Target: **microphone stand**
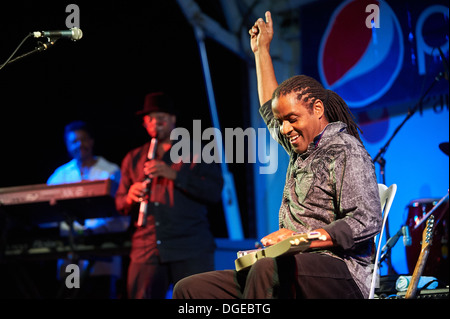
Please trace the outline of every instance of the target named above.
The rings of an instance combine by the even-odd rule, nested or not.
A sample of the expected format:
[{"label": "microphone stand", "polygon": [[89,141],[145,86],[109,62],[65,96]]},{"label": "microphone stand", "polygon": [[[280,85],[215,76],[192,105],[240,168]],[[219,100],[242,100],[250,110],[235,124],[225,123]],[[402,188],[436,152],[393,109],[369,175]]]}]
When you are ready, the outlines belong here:
[{"label": "microphone stand", "polygon": [[[57,39],[53,39],[47,38],[49,42],[45,43],[40,41],[38,42],[38,46],[33,49],[33,50],[19,56],[13,59],[9,60],[7,60],[4,64],[0,65],[0,70],[7,65],[17,61],[23,58],[38,52],[41,52],[46,50],[53,46],[56,42]],[[29,36],[27,36],[22,43],[26,40]]]},{"label": "microphone stand", "polygon": [[[422,107],[423,101],[437,82],[443,77],[443,73],[441,72],[436,76],[435,76],[433,81],[426,91],[422,95],[417,103],[412,110],[408,108],[408,113],[406,117],[395,130],[392,135],[386,143],[379,151],[373,160],[373,163],[380,163],[380,173],[382,177],[382,183],[386,185],[385,170],[386,161],[383,156],[386,152],[391,142],[406,122],[415,114],[418,109]],[[396,274],[396,272],[392,266],[390,255],[391,254],[387,254],[387,258],[386,262],[388,266],[388,274]],[[390,236],[388,219],[387,218],[385,227],[386,235],[386,240],[389,240]]]},{"label": "microphone stand", "polygon": [[373,163],[381,161],[380,160],[380,159],[387,150],[390,144],[393,139],[403,126],[415,113],[422,105],[424,99],[428,94],[437,82],[442,78],[443,74],[441,71],[434,79],[432,83],[426,91],[420,98],[416,105],[414,106],[413,110],[408,109],[408,115],[403,121],[396,129],[390,138],[384,146],[379,150],[378,154],[374,157],[373,162]]},{"label": "microphone stand", "polygon": [[[395,235],[387,240],[385,244],[380,251],[384,254],[382,254],[379,260],[379,266],[383,262],[385,258],[389,257],[391,249],[395,246],[400,238],[400,237],[404,237],[406,236],[403,231],[404,227],[409,227],[405,225],[399,229]],[[409,246],[412,244],[410,243],[405,243],[405,238],[404,240],[404,244],[405,246]]]}]

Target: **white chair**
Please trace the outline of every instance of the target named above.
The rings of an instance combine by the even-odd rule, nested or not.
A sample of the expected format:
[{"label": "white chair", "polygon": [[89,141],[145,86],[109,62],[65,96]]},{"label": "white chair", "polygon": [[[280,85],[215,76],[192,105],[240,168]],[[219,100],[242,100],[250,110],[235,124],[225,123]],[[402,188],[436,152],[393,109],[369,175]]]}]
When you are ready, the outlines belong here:
[{"label": "white chair", "polygon": [[391,206],[397,190],[397,184],[392,184],[389,188],[383,184],[378,184],[381,206],[383,214],[382,226],[381,231],[378,237],[378,241],[375,240],[377,248],[376,256],[374,266],[370,288],[369,299],[373,299],[377,281],[378,277],[378,267],[380,256],[381,248],[381,244],[383,237],[387,219],[388,217]]}]

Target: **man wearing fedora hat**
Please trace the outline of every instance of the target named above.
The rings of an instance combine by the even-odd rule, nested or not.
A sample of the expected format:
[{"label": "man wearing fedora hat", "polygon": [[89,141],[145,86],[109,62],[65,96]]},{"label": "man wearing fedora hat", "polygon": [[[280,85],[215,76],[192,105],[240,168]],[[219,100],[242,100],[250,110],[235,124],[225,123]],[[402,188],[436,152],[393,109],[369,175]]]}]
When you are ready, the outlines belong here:
[{"label": "man wearing fedora hat", "polygon": [[[143,107],[137,114],[142,117],[144,127],[152,140],[129,152],[123,160],[121,168],[122,178],[116,196],[116,207],[121,213],[135,217],[139,214],[142,200],[146,197],[146,217],[143,225],[137,225],[133,234],[127,283],[128,297],[134,299],[155,298],[159,299],[164,298],[171,283],[175,283],[180,279],[192,274],[214,270],[214,239],[210,231],[207,216],[207,205],[220,200],[223,183],[220,169],[216,164],[194,163],[192,159],[188,161],[172,161],[170,150],[175,141],[170,140],[170,134],[176,123],[176,113],[173,101],[167,94],[160,92],[146,94]],[[156,144],[153,160],[148,160],[149,148]],[[153,144],[154,139],[158,142]]]}]

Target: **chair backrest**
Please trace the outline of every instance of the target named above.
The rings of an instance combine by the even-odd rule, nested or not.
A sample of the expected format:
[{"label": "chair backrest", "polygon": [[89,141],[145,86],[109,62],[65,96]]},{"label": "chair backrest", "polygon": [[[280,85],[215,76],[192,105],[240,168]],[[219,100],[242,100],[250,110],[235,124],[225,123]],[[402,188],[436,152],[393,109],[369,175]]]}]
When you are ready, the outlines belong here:
[{"label": "chair backrest", "polygon": [[389,212],[397,190],[397,184],[392,184],[389,188],[383,184],[378,184],[381,206],[383,214],[382,226],[381,231],[376,242],[376,246],[377,248],[374,266],[370,288],[369,299],[374,299],[374,293],[378,277],[378,267],[380,256],[381,248],[381,244],[383,237],[387,219],[389,214]]}]

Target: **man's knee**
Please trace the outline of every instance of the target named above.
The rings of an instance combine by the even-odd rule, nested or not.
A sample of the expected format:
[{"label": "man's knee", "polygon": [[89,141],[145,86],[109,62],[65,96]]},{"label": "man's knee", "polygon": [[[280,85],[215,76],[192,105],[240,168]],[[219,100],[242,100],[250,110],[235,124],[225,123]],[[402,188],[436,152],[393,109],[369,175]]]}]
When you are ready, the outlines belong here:
[{"label": "man's knee", "polygon": [[259,276],[266,274],[272,275],[275,269],[275,260],[272,258],[262,258],[255,262],[252,266],[250,270],[250,272],[257,274]]},{"label": "man's knee", "polygon": [[220,271],[214,271],[197,274],[185,278],[177,282],[174,287],[173,296],[174,299],[221,299],[236,298],[240,295],[239,287],[236,282],[235,271],[229,270],[222,270]]},{"label": "man's knee", "polygon": [[192,277],[194,277],[197,275],[193,275],[184,278],[178,281],[175,285],[173,289],[172,299],[187,299],[192,298],[190,290],[190,288],[193,285],[194,281]]}]

